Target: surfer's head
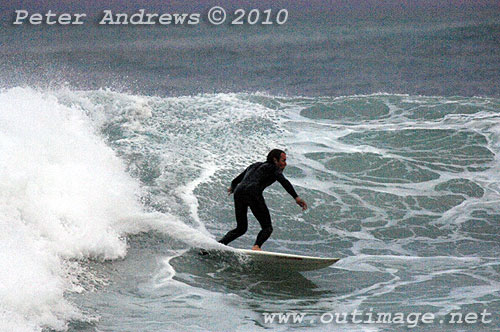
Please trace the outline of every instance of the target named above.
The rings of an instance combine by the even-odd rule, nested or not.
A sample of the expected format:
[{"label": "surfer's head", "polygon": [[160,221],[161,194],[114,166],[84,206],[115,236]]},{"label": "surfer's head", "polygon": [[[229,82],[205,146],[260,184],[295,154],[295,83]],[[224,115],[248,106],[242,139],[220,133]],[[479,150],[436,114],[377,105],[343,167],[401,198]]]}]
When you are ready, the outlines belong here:
[{"label": "surfer's head", "polygon": [[274,163],[279,169],[284,170],[287,164],[286,163],[286,153],[283,151],[279,149],[273,149],[268,153],[267,158],[267,162],[272,163]]}]

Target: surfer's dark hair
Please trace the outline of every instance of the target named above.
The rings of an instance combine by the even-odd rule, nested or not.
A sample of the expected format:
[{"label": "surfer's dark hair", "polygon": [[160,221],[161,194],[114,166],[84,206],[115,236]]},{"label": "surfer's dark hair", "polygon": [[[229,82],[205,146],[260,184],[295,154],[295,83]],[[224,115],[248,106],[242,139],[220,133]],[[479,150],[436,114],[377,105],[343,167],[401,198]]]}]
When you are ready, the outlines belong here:
[{"label": "surfer's dark hair", "polygon": [[267,160],[266,161],[270,163],[274,163],[274,159],[276,159],[278,162],[280,159],[280,157],[282,153],[286,153],[282,150],[278,149],[274,149],[270,151],[267,156]]}]

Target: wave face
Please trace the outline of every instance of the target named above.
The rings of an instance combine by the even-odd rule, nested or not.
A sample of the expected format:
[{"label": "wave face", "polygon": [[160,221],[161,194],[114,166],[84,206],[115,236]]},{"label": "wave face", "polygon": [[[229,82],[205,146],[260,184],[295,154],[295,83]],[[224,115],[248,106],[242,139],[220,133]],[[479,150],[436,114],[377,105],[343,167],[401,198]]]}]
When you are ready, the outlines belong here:
[{"label": "wave face", "polygon": [[[0,314],[3,330],[39,331],[43,328],[79,330],[80,323],[98,330],[135,328],[149,322],[148,328],[159,331],[167,325],[178,331],[191,327],[194,305],[204,316],[199,329],[224,329],[244,321],[241,330],[260,330],[259,313],[273,308],[324,312],[326,302],[337,308],[362,309],[371,303],[379,302],[380,310],[413,310],[424,307],[441,314],[452,308],[493,309],[498,305],[498,230],[500,213],[497,202],[500,197],[498,156],[500,100],[491,98],[431,97],[385,94],[338,97],[281,97],[255,93],[218,94],[162,98],[100,90],[38,90],[17,87],[0,91],[0,267]],[[276,231],[266,245],[269,250],[344,257],[338,268],[317,272],[314,286],[306,282],[300,294],[309,301],[295,302],[291,285],[249,279],[243,290],[230,266],[213,266],[185,253],[189,247],[216,246],[215,241],[234,225],[232,203],[225,190],[230,180],[250,163],[261,159],[273,147],[285,148],[290,162],[285,173],[311,208],[302,215],[278,184],[265,191]],[[199,304],[222,300],[230,292],[234,300],[218,303],[230,314],[229,321],[221,322],[217,311]],[[251,217],[249,233],[234,242],[235,246],[250,246],[259,227]],[[147,297],[155,304],[139,315],[129,303]],[[352,289],[338,284],[345,274],[351,279]],[[117,302],[116,307],[106,307],[104,299]],[[91,291],[101,277],[108,281]],[[139,282],[133,276],[144,276]]]},{"label": "wave face", "polygon": [[46,325],[59,329],[65,326],[67,320],[81,316],[76,308],[63,299],[63,292],[77,286],[68,277],[70,265],[64,265],[63,260],[89,258],[114,259],[125,256],[126,244],[124,235],[135,226],[124,220],[131,215],[141,213],[142,208],[137,199],[141,188],[126,172],[123,163],[95,132],[95,129],[81,108],[64,106],[51,94],[38,92],[28,89],[16,88],[0,93],[2,108],[0,112],[1,154],[0,164],[1,174],[0,205],[2,229],[2,245],[0,281],[3,321],[16,320],[21,324],[26,319],[35,326]]}]

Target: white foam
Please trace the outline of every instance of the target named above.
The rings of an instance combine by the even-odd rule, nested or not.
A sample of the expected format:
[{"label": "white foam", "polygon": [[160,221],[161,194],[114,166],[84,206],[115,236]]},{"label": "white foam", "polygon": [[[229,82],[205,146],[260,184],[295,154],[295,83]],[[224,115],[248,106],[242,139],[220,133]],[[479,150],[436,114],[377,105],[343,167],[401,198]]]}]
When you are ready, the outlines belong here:
[{"label": "white foam", "polygon": [[64,298],[64,293],[79,288],[74,286],[65,268],[65,260],[86,258],[111,259],[122,257],[126,254],[125,234],[146,230],[168,221],[175,226],[172,216],[147,218],[138,200],[141,190],[137,182],[128,175],[122,162],[97,134],[91,121],[79,107],[62,105],[53,94],[25,88],[14,88],[0,91],[0,200],[0,295],[0,330],[23,331],[36,331],[46,327],[58,330],[65,329],[70,319],[85,319],[78,309]]}]

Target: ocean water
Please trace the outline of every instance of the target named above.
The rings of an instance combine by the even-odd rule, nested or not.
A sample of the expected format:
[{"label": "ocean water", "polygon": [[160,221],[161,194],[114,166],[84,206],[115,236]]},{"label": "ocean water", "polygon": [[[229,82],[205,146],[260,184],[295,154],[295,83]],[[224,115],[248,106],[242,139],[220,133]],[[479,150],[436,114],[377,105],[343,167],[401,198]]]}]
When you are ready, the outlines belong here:
[{"label": "ocean water", "polygon": [[[498,6],[469,7],[466,3],[427,13],[427,9],[329,7],[322,12],[291,10],[291,23],[280,27],[212,27],[205,23],[193,28],[97,27],[5,26],[1,34],[0,151],[0,331],[401,331],[499,331],[500,321],[500,205],[500,55]],[[296,254],[340,257],[341,261],[329,268],[308,272],[266,271],[233,254],[212,258],[198,255],[197,247],[221,249],[216,240],[235,226],[232,198],[226,194],[227,184],[251,162],[263,160],[270,148],[285,148],[289,160],[286,175],[310,207],[304,213],[277,183],[264,192],[273,220],[274,232],[263,249]],[[260,227],[249,213],[249,231],[230,246],[250,248]],[[269,321],[270,314],[303,314],[302,321]],[[401,319],[376,322],[382,312]],[[414,320],[426,314],[432,321]]]}]

